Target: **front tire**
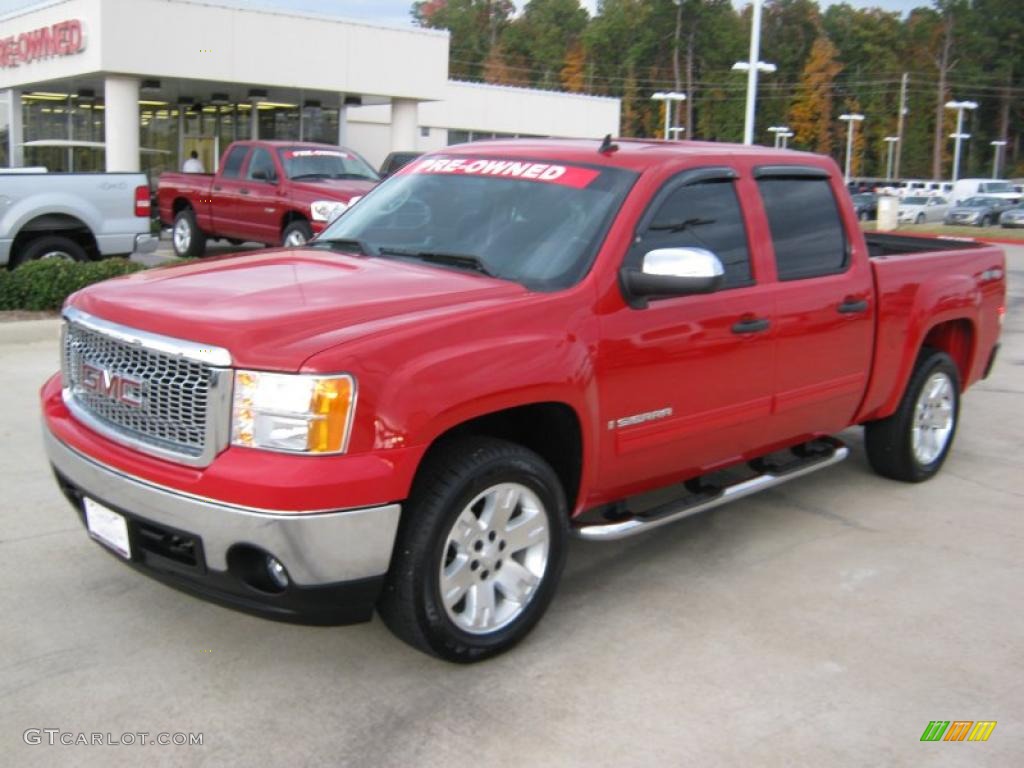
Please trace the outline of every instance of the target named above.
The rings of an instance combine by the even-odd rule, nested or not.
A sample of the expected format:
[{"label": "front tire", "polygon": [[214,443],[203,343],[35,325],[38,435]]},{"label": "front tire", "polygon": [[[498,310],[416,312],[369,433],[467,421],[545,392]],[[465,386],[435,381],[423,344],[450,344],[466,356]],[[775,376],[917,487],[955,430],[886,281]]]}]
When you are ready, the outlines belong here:
[{"label": "front tire", "polygon": [[991,225],[991,220],[989,216],[984,216],[979,223],[979,227],[985,228]]},{"label": "front tire", "polygon": [[293,221],[284,230],[282,236],[282,244],[286,247],[298,247],[304,245],[312,238],[312,231],[310,225],[305,221]]},{"label": "front tire", "polygon": [[915,220],[915,224],[920,225],[924,224],[926,219],[925,220],[925,216],[922,212],[922,214],[918,214]]},{"label": "front tire", "polygon": [[946,353],[925,347],[921,352],[897,411],[887,418],[867,423],[865,427],[865,446],[869,462],[876,473],[888,478],[908,482],[920,482],[931,478],[940,470],[952,446],[958,424],[960,397],[960,380],[956,364]]},{"label": "front tire", "polygon": [[202,256],[206,249],[206,236],[198,226],[195,219],[195,212],[190,208],[185,208],[177,214],[172,230],[172,243],[175,254],[180,258],[197,258]]},{"label": "front tire", "polygon": [[564,565],[568,532],[568,512],[562,487],[552,468],[534,452],[516,444],[489,438],[470,438],[444,445],[428,458],[416,482],[398,534],[392,565],[378,609],[385,623],[400,639],[423,651],[457,663],[479,661],[508,650],[525,637],[542,616],[552,598]]}]

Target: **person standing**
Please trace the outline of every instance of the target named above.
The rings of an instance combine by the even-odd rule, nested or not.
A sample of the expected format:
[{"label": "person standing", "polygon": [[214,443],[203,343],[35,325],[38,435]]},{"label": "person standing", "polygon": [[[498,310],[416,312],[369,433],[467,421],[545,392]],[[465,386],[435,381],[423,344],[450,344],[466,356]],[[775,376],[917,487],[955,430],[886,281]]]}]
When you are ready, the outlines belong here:
[{"label": "person standing", "polygon": [[189,158],[185,160],[182,170],[185,173],[205,173],[205,169],[201,160],[199,160],[197,151],[192,150]]}]

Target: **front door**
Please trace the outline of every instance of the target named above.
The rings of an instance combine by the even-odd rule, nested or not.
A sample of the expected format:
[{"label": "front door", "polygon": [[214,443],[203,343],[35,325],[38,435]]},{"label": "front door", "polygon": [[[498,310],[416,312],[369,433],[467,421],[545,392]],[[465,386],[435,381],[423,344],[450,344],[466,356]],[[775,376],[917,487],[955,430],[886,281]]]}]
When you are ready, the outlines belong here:
[{"label": "front door", "polygon": [[283,218],[281,200],[278,194],[280,178],[272,155],[268,149],[261,147],[253,147],[244,175],[244,183],[239,190],[239,213],[246,239],[276,245],[280,242],[281,228],[280,224]]},{"label": "front door", "polygon": [[735,172],[727,168],[703,168],[685,172],[666,183],[641,221],[626,263],[638,269],[644,254],[657,248],[698,247],[713,251],[725,266],[725,284],[716,293],[654,300],[645,308],[622,307],[603,317],[598,358],[602,434],[598,494],[604,501],[629,495],[647,484],[664,484],[734,461],[761,446],[763,429],[771,414],[774,360],[773,296],[752,265],[747,228],[736,191]]}]

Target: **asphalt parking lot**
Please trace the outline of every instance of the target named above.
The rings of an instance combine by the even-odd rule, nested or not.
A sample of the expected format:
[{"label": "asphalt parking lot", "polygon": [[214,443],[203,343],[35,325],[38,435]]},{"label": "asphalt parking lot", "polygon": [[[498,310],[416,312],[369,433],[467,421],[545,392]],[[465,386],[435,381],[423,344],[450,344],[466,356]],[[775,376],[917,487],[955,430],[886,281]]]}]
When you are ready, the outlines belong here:
[{"label": "asphalt parking lot", "polygon": [[[834,468],[638,538],[605,544],[574,542],[560,592],[535,633],[515,651],[485,664],[461,668],[427,658],[394,640],[379,621],[347,628],[313,628],[272,623],[215,606],[169,589],[125,567],[90,541],[52,481],[41,447],[36,390],[57,365],[56,321],[0,325],[0,365],[6,390],[0,420],[0,559],[5,575],[0,633],[0,752],[6,765],[483,766],[1017,766],[1024,751],[1024,568],[1021,555],[1024,542],[1024,247],[1008,247],[1011,295],[1001,357],[993,375],[966,395],[956,446],[941,475],[916,487],[879,479],[866,466],[859,429],[847,432],[852,458]],[[32,728],[76,733],[203,733],[203,746],[57,746],[24,744],[23,733]],[[921,743],[930,720],[994,720],[999,723],[986,743]]]}]

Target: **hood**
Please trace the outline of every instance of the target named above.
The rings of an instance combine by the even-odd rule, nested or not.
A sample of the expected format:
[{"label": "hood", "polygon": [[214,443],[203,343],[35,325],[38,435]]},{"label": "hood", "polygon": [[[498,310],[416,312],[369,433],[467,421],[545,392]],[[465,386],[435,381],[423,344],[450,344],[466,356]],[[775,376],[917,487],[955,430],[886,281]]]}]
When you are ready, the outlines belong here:
[{"label": "hood", "polygon": [[279,249],[238,256],[227,256],[179,266],[152,269],[91,286],[73,295],[68,302],[85,312],[135,329],[228,348],[236,366],[271,370],[295,371],[312,355],[343,342],[406,324],[425,324],[434,319],[530,295],[521,285],[452,269],[310,249]]},{"label": "hood", "polygon": [[340,200],[346,203],[350,197],[364,195],[380,183],[375,181],[354,179],[311,179],[290,182],[291,190],[301,192],[309,196],[311,200],[320,199]]},{"label": "hood", "polygon": [[949,213],[958,215],[967,214],[975,214],[988,213],[992,211],[993,206],[954,206],[949,209]]}]

